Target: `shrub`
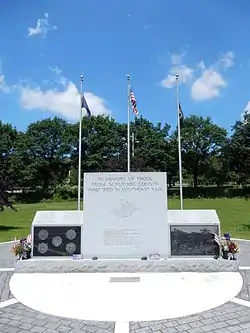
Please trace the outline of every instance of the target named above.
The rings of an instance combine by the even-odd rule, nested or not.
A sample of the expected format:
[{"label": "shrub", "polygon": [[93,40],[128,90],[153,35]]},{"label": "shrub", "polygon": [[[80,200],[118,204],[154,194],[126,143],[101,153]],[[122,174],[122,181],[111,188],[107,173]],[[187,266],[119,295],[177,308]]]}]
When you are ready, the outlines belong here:
[{"label": "shrub", "polygon": [[54,191],[53,195],[53,199],[61,199],[63,200],[76,199],[78,194],[78,187],[75,185],[72,186],[68,184],[64,184],[62,185],[57,185]]}]

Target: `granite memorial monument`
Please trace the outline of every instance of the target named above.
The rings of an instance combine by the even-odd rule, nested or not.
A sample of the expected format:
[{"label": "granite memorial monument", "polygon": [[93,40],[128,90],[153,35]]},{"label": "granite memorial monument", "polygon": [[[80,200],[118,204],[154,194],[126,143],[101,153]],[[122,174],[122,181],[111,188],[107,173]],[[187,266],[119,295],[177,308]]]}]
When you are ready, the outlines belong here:
[{"label": "granite memorial monument", "polygon": [[81,254],[82,217],[83,212],[81,211],[37,211],[32,224],[32,257],[49,257],[53,256],[55,257],[79,255]]},{"label": "granite memorial monument", "polygon": [[97,257],[101,259],[140,259],[141,257],[156,253],[163,258],[169,255],[169,238],[167,210],[167,185],[166,173],[159,172],[113,173],[85,173],[84,178],[84,223],[82,239],[82,253],[84,258],[88,258]]}]

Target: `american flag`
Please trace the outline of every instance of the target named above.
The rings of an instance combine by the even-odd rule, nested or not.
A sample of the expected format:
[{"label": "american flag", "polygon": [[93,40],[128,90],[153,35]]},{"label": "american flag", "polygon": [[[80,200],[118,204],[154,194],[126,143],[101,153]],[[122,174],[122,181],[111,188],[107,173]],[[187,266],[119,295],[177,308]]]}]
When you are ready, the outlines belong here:
[{"label": "american flag", "polygon": [[32,242],[32,238],[31,234],[29,234],[26,239],[27,242],[30,243]]},{"label": "american flag", "polygon": [[138,116],[137,104],[135,96],[131,88],[130,91],[130,101],[132,106],[132,110],[136,117],[137,116]]},{"label": "american flag", "polygon": [[218,245],[220,246],[220,239],[218,235],[217,234],[213,234],[214,238],[214,242]]}]

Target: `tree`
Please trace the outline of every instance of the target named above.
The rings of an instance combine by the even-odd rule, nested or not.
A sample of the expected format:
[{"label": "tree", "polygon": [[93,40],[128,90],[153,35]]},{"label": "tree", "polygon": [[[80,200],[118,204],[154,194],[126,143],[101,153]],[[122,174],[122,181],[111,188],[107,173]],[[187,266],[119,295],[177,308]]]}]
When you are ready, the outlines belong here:
[{"label": "tree", "polygon": [[12,175],[10,171],[11,169],[11,160],[15,149],[17,136],[17,132],[15,128],[8,124],[4,124],[1,120],[0,123],[0,211],[2,211],[5,206],[14,208],[9,200],[9,192],[13,190],[13,186]]},{"label": "tree", "polygon": [[227,148],[230,170],[234,172],[235,178],[238,184],[244,185],[249,184],[250,180],[250,114],[246,113],[243,118],[243,121],[237,121],[233,128],[233,133],[230,141]]},{"label": "tree", "polygon": [[215,155],[210,157],[208,161],[208,166],[205,170],[204,173],[205,179],[207,184],[215,184],[219,187],[223,186],[224,183],[230,178],[228,160],[225,151],[222,151],[219,155]]},{"label": "tree", "polygon": [[131,123],[131,133],[134,132],[135,138],[134,160],[137,164],[141,165],[141,169],[136,171],[172,171],[174,157],[173,152],[171,138],[169,134],[170,127],[168,124],[164,124],[158,123],[155,125],[149,121],[142,117],[136,119],[134,123]]},{"label": "tree", "polygon": [[114,158],[119,155],[119,151],[120,139],[118,130],[120,125],[113,119],[107,116],[97,116],[90,119],[83,119],[83,137],[82,142],[83,152],[82,167],[85,172],[99,172],[107,169],[107,165],[109,164],[109,160]]},{"label": "tree", "polygon": [[[11,125],[0,123],[0,199],[2,203],[0,208],[8,204],[8,193],[13,189],[28,189],[34,191],[39,190],[37,194],[47,197],[60,187],[77,187],[78,177],[79,145],[79,123],[71,124],[59,118],[47,119],[30,124],[25,132],[18,132]],[[213,123],[210,118],[197,117],[193,115],[184,119],[181,133],[183,172],[185,179],[191,179],[194,186],[198,186],[198,182],[208,184],[215,184],[220,187],[229,179],[234,179],[238,184],[247,185],[250,181],[250,114],[245,114],[243,121],[236,122],[231,138],[227,138],[226,130]],[[127,171],[127,123],[118,123],[109,116],[99,116],[82,119],[82,172],[115,172]],[[169,185],[173,185],[178,175],[178,159],[177,130],[170,135],[170,125],[160,123],[154,124],[145,118],[141,117],[130,123],[130,135],[134,134],[134,145],[130,137],[131,161],[131,171],[167,171]]]},{"label": "tree", "polygon": [[[192,175],[194,188],[198,186],[198,180],[199,176],[204,175],[205,171],[209,166],[209,161],[211,161],[211,158],[217,156],[218,158],[221,154],[224,146],[226,142],[226,137],[227,133],[226,130],[218,126],[212,122],[210,118],[205,118],[192,115],[184,119],[183,124],[181,131],[181,136],[182,158],[184,167],[190,175]],[[177,133],[175,132],[175,137],[177,137]]]},{"label": "tree", "polygon": [[13,189],[13,185],[5,171],[7,169],[5,163],[6,163],[5,159],[2,165],[1,163],[0,172],[0,212],[4,210],[4,207],[10,207],[13,209],[12,203],[10,202],[9,198],[9,194]]},{"label": "tree", "polygon": [[68,126],[67,122],[58,118],[46,119],[29,125],[27,131],[19,135],[19,140],[16,151],[13,158],[16,169],[20,170],[19,176],[22,180],[20,185],[33,189],[40,188],[44,191],[47,192],[49,188],[64,180],[68,175],[71,161],[69,157],[71,150],[71,143],[69,135]]}]

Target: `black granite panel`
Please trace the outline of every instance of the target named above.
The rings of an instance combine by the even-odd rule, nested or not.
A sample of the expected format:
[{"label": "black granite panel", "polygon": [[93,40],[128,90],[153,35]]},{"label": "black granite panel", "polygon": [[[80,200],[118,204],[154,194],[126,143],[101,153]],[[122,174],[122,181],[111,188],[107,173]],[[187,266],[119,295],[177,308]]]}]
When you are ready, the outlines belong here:
[{"label": "black granite panel", "polygon": [[33,256],[73,256],[73,254],[81,254],[81,227],[79,226],[34,226],[33,249]]},{"label": "black granite panel", "polygon": [[214,234],[219,235],[219,229],[218,225],[171,225],[170,228],[171,254],[171,256],[213,256],[218,255],[219,251],[219,246],[214,240]]}]

